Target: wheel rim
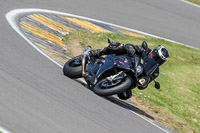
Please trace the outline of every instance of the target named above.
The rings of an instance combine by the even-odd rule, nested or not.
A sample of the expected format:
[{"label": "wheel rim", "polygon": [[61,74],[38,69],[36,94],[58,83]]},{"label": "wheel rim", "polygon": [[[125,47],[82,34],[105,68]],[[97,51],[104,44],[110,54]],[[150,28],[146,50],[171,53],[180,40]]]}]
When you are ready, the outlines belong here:
[{"label": "wheel rim", "polygon": [[101,88],[106,89],[106,88],[110,88],[117,85],[122,81],[118,79],[119,80],[114,80],[111,82],[110,82],[107,80],[104,81],[100,84]]},{"label": "wheel rim", "polygon": [[75,67],[80,66],[81,65],[81,61],[78,59],[73,60],[70,64],[70,66]]}]

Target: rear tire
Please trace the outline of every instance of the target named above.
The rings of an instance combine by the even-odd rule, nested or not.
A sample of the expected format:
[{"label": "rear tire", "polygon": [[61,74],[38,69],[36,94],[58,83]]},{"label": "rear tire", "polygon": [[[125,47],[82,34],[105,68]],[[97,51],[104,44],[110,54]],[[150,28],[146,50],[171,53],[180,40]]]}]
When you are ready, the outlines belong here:
[{"label": "rear tire", "polygon": [[63,67],[63,73],[64,75],[74,79],[75,78],[81,78],[82,76],[81,60],[81,58],[80,60],[81,56],[76,56],[78,57],[75,57],[66,62],[64,66]]},{"label": "rear tire", "polygon": [[127,90],[132,84],[132,82],[130,78],[128,77],[126,77],[119,82],[121,83],[118,83],[118,84],[114,86],[110,86],[107,88],[102,87],[104,83],[105,84],[107,81],[107,79],[104,79],[97,83],[94,88],[94,92],[99,95],[102,96],[108,96],[121,93]]}]

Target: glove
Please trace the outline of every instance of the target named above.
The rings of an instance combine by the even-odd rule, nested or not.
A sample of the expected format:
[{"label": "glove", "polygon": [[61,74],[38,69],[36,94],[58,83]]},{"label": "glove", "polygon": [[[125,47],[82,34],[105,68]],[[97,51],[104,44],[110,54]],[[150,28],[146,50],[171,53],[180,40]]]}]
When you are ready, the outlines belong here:
[{"label": "glove", "polygon": [[141,45],[139,46],[135,45],[137,46],[135,48],[138,54],[141,54],[142,50],[143,52],[144,50]]},{"label": "glove", "polygon": [[109,47],[112,47],[110,48],[115,47],[119,47],[117,46],[121,43],[115,42],[111,42],[109,45]]},{"label": "glove", "polygon": [[111,42],[108,47],[113,50],[118,49],[124,46],[124,44],[117,42]]},{"label": "glove", "polygon": [[132,47],[132,46],[128,46],[124,48],[126,48],[126,52],[130,55],[128,56],[134,56],[136,51],[135,48]]}]

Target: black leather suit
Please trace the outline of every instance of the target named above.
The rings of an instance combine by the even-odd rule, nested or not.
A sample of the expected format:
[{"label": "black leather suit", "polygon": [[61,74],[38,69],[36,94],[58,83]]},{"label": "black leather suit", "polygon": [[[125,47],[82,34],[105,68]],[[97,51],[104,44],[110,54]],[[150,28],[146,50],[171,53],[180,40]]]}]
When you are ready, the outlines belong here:
[{"label": "black leather suit", "polygon": [[[126,54],[126,53],[130,56],[134,56],[135,54],[141,56],[143,50],[142,46],[139,46],[131,44],[127,44],[125,45],[121,43],[115,42],[111,42],[108,46],[102,49],[98,49],[94,51],[91,52],[91,55],[99,57],[103,55],[114,54],[118,54],[118,55],[122,54]],[[159,76],[159,66],[152,74],[147,77],[146,77],[148,81],[149,82],[145,85],[138,86],[138,89],[143,89],[147,88],[148,84],[149,83],[153,80]],[[151,49],[147,48],[149,49],[144,52],[147,54],[149,54],[151,50]],[[147,42],[142,42],[145,43]]]}]

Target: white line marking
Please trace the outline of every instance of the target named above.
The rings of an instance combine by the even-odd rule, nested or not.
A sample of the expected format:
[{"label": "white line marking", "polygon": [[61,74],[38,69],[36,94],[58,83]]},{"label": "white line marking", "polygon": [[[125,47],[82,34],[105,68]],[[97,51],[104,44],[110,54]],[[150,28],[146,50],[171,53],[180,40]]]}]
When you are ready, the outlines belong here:
[{"label": "white line marking", "polygon": [[32,46],[42,54],[56,64],[61,67],[63,66],[61,65],[55,61],[42,51],[37,47],[24,35],[19,26],[17,22],[19,21],[16,21],[18,16],[21,14],[26,13],[31,13],[31,10],[26,10],[20,9],[18,10],[19,9],[11,11],[10,12],[6,14],[6,18],[9,23],[16,32],[20,35]]},{"label": "white line marking", "polygon": [[182,0],[178,0],[180,1],[190,5],[194,6],[198,8],[200,8],[200,6],[194,3],[188,2],[190,1]]},{"label": "white line marking", "polygon": [[[57,14],[65,16],[74,17],[87,20],[90,21],[92,21],[100,23],[107,25],[108,25],[124,29],[130,31],[145,35],[152,37],[158,38],[159,39],[163,39],[167,41],[168,41],[182,45],[192,48],[197,49],[199,49],[192,46],[187,45],[183,43],[175,41],[162,37],[155,35],[145,32],[144,32],[137,30],[125,27],[110,23],[101,21],[99,20],[89,18],[77,15],[66,13],[55,11],[48,10],[44,9],[36,9],[32,8],[30,9],[16,9],[11,11],[6,14],[6,17],[9,22],[11,18],[11,16],[15,15],[15,19],[17,15],[25,13],[35,13],[33,12],[37,13],[42,12],[48,13]],[[18,27],[17,29],[19,30]]]},{"label": "white line marking", "polygon": [[4,128],[0,127],[0,132],[5,133],[11,133],[11,132]]},{"label": "white line marking", "polygon": [[[87,20],[90,21],[92,21],[108,25],[113,26],[127,30],[142,34],[149,36],[166,40],[172,42],[176,43],[190,47],[192,47],[187,45],[186,45],[182,43],[178,42],[168,39],[154,35],[144,32],[128,28],[113,24],[109,23],[94,19],[89,18],[76,15],[60,12],[47,10],[41,9],[16,9],[11,11],[6,14],[6,18],[9,23],[16,32],[20,35],[32,46],[42,54],[56,64],[60,67],[62,68],[62,65],[61,65],[52,59],[42,51],[33,44],[24,34],[20,29],[20,28],[16,20],[17,20],[18,16],[22,14],[32,13],[36,12],[35,13],[41,12],[57,14],[65,16],[74,17]],[[168,131],[160,127],[154,123],[142,116],[138,114],[133,111],[130,112],[132,112],[141,118],[145,120],[161,130],[167,133],[168,133]],[[80,79],[83,81],[85,80]],[[7,133],[9,132],[4,132]]]},{"label": "white line marking", "polygon": [[137,113],[131,110],[130,111],[141,118],[145,120],[153,125],[166,133],[171,133],[169,132],[163,128],[154,123],[141,115],[140,115]]}]

